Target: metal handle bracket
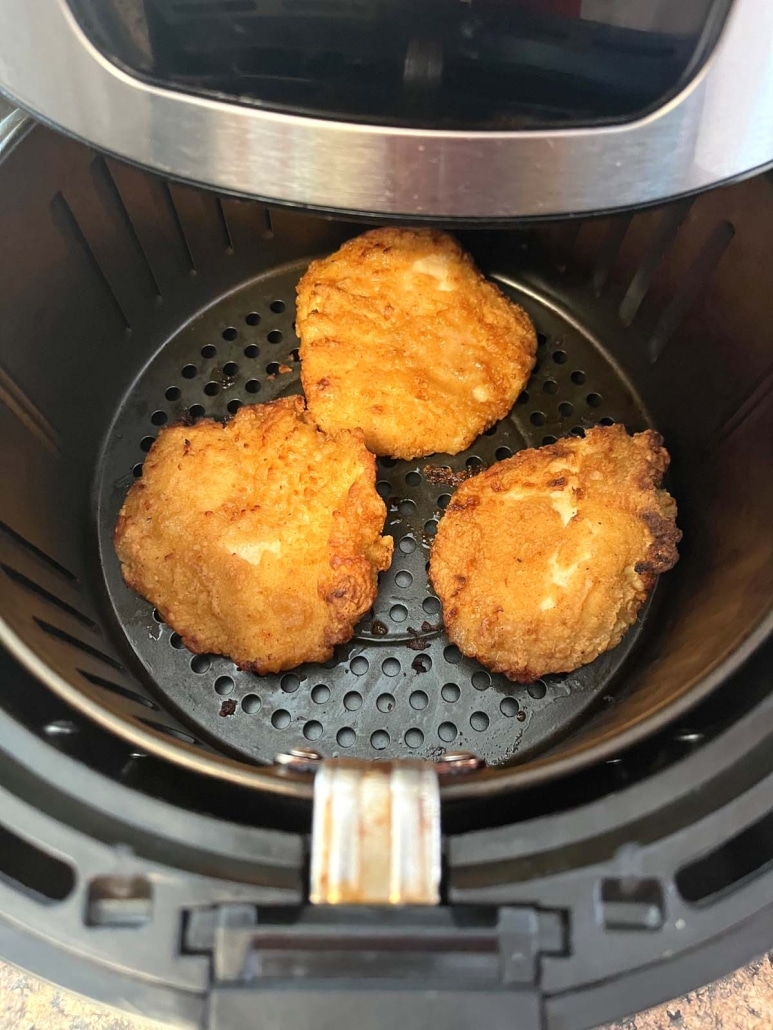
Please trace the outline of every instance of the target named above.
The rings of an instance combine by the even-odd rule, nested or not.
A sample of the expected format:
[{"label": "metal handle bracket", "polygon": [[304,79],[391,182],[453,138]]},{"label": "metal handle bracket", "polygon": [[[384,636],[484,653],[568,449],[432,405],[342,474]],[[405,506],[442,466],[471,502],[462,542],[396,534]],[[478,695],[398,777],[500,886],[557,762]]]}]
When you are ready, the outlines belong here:
[{"label": "metal handle bracket", "polygon": [[440,899],[441,844],[438,776],[433,765],[417,761],[366,764],[344,760],[329,760],[321,763],[315,777],[312,835],[310,899],[313,904],[418,905],[436,905]]},{"label": "metal handle bracket", "polygon": [[441,843],[439,777],[470,772],[484,764],[475,755],[464,751],[447,751],[435,764],[412,760],[379,763],[337,759],[325,760],[314,750],[296,749],[276,756],[278,766],[315,775],[312,834],[310,900],[315,905],[437,905],[440,899]]}]

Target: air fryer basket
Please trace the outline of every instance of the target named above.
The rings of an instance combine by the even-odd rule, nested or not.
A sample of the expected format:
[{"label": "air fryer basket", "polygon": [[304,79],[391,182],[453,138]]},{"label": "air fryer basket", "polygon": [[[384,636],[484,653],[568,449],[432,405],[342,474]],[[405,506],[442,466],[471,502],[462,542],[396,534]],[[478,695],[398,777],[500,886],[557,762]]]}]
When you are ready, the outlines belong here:
[{"label": "air fryer basket", "polygon": [[[773,402],[767,281],[773,185],[767,176],[638,214],[462,235],[482,267],[532,312],[540,332],[540,366],[513,414],[461,456],[378,466],[391,532],[406,541],[370,615],[334,662],[264,679],[239,673],[216,656],[190,656],[120,580],[108,539],[116,509],[160,424],[204,410],[225,417],[234,406],[298,388],[292,324],[293,283],[311,255],[328,251],[361,227],[169,184],[14,117],[0,126],[0,428],[2,432],[0,722],[0,954],[76,990],[180,1026],[340,1026],[343,1019],[381,1027],[500,1025],[578,1030],[674,995],[769,947],[773,867],[771,642],[770,638]],[[658,427],[674,458],[669,485],[679,501],[683,556],[621,647],[579,674],[515,688],[448,651],[424,574],[428,545],[449,491],[441,466],[470,470],[510,450],[604,420]],[[306,902],[310,780],[263,764],[294,743],[363,757],[433,755],[461,745],[488,757],[491,767],[443,784],[444,905],[413,911],[311,909]],[[322,986],[313,977],[321,940],[345,942],[349,957]],[[379,988],[351,975],[363,945],[378,954]],[[405,979],[418,935],[437,979]],[[288,959],[278,980],[260,959],[275,946]]]},{"label": "air fryer basket", "polygon": [[[510,415],[459,457],[379,463],[379,487],[388,504],[387,530],[396,536],[396,561],[384,579],[375,608],[332,662],[262,679],[236,670],[223,657],[190,655],[121,580],[109,537],[118,508],[160,425],[205,414],[226,417],[240,405],[299,390],[293,321],[294,284],[311,256],[328,251],[361,227],[290,211],[277,211],[170,183],[37,129],[2,162],[0,281],[3,317],[1,394],[6,488],[1,495],[4,645],[65,700],[144,752],[236,782],[304,796],[310,788],[259,765],[291,747],[312,745],[324,755],[436,757],[449,747],[464,747],[487,759],[491,768],[445,790],[448,796],[500,790],[590,763],[653,731],[720,683],[765,635],[773,587],[770,559],[773,489],[767,467],[771,437],[769,295],[763,278],[773,206],[773,186],[767,176],[643,213],[499,232],[468,231],[462,236],[483,269],[531,312],[540,333],[539,367]],[[449,646],[424,572],[432,535],[449,495],[445,466],[468,471],[512,452],[610,419],[660,429],[673,456],[671,482],[684,535],[681,562],[662,584],[646,614],[615,651],[577,673],[521,687],[491,675]]]}]

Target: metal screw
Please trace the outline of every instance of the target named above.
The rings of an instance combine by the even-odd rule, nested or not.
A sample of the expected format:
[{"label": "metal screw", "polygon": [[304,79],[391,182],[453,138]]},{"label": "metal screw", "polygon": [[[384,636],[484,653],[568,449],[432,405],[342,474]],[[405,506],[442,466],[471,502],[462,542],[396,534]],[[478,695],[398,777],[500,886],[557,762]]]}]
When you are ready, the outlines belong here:
[{"label": "metal screw", "polygon": [[470,771],[480,768],[484,764],[481,759],[470,752],[461,750],[446,751],[437,761],[439,775],[446,774]]},{"label": "metal screw", "polygon": [[303,771],[309,771],[318,763],[322,761],[322,755],[314,750],[305,748],[292,748],[289,751],[277,754],[276,759],[277,764],[287,767]]}]

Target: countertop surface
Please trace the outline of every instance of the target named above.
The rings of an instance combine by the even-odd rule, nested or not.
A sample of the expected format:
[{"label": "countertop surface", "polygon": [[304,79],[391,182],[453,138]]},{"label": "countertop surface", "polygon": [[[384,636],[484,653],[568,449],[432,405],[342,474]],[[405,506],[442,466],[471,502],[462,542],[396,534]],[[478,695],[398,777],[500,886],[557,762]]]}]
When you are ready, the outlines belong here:
[{"label": "countertop surface", "polygon": [[[603,1030],[771,1030],[773,1026],[773,952],[733,974],[660,1007],[619,1021]],[[59,988],[51,986],[12,967],[0,963],[0,1030],[159,1030],[157,1024],[130,1017],[85,1000]]]}]

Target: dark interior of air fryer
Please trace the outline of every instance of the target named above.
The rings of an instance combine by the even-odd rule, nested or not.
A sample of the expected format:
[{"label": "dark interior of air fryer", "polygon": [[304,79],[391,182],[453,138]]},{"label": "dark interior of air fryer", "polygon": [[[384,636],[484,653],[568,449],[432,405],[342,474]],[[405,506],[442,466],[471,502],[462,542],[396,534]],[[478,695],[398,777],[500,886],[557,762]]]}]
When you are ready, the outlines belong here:
[{"label": "dark interior of air fryer", "polygon": [[[130,781],[152,749],[136,745],[136,730],[214,761],[271,764],[278,753],[305,746],[329,757],[438,759],[448,749],[469,750],[487,762],[486,778],[517,776],[572,759],[582,763],[643,737],[710,692],[734,668],[759,634],[770,604],[773,491],[767,467],[772,422],[764,381],[769,362],[769,291],[760,275],[769,247],[773,185],[767,176],[643,212],[458,234],[484,272],[530,313],[540,336],[536,369],[511,412],[462,453],[407,462],[379,458],[377,478],[396,552],[373,607],[331,661],[263,677],[239,670],[221,655],[192,655],[153,609],[123,584],[110,538],[119,506],[161,427],[206,416],[225,420],[242,406],[301,392],[294,311],[295,285],[311,258],[329,252],[364,226],[215,195],[140,171],[38,128],[2,165],[0,276],[3,315],[2,432],[15,486],[2,494],[2,566],[8,578],[6,616],[19,642],[15,657],[38,663],[56,696],[40,704],[53,742],[66,748],[72,726],[101,712],[112,727],[115,768]],[[669,486],[679,505],[681,559],[618,647],[576,672],[519,686],[462,656],[444,634],[439,602],[427,583],[431,541],[458,479],[520,450],[611,423],[659,429],[673,457]],[[90,715],[76,714],[75,693],[88,701]],[[184,774],[161,757],[168,781]]]}]

